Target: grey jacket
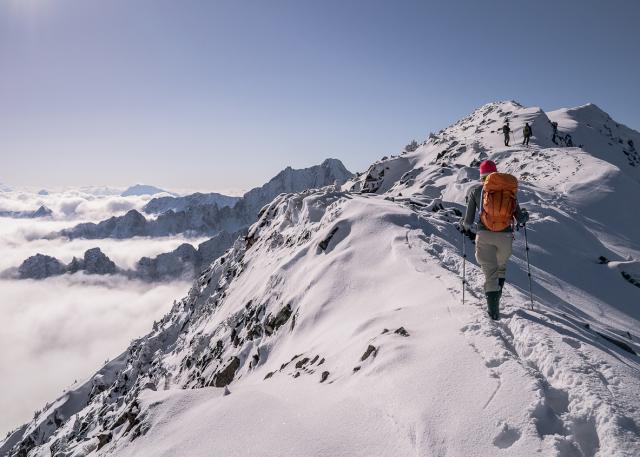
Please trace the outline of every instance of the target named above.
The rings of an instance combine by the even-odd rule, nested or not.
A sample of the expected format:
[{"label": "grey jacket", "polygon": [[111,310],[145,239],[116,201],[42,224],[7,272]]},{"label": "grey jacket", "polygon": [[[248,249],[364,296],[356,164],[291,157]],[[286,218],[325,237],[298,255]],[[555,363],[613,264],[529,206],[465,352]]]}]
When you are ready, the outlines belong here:
[{"label": "grey jacket", "polygon": [[[478,183],[469,188],[466,198],[467,206],[465,215],[462,222],[463,226],[467,229],[472,229],[475,219],[477,209],[481,207],[481,199],[483,183]],[[526,212],[522,210],[517,202],[516,203],[515,218],[518,223],[526,222],[527,216]],[[488,230],[478,219],[477,226],[477,231]],[[513,230],[511,226],[509,226],[501,232],[512,232]]]}]

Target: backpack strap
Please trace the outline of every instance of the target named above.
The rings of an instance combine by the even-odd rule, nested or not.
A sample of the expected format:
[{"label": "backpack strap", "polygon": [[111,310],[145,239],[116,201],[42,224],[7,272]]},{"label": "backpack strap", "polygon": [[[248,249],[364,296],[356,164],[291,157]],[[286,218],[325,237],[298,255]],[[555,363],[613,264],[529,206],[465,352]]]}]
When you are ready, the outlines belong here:
[{"label": "backpack strap", "polygon": [[477,216],[477,220],[475,223],[476,233],[478,230],[478,225],[481,221],[481,216],[483,208],[483,202],[484,182],[480,190],[479,207],[478,205],[479,210]]}]

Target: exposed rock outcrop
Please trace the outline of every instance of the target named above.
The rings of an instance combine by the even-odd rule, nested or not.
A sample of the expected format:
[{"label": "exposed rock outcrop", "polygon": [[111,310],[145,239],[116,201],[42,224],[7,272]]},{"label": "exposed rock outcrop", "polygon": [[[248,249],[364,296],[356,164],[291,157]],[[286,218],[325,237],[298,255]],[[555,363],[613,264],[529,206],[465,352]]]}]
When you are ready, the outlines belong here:
[{"label": "exposed rock outcrop", "polygon": [[224,387],[232,382],[236,372],[240,365],[240,359],[234,356],[228,364],[219,372],[213,377],[212,385],[216,387]]},{"label": "exposed rock outcrop", "polygon": [[79,272],[87,274],[103,275],[120,273],[132,279],[141,279],[147,281],[155,281],[181,279],[191,280],[216,259],[222,255],[244,232],[240,231],[232,233],[224,231],[195,247],[187,243],[181,245],[173,251],[161,254],[155,257],[142,257],[137,263],[135,269],[127,270],[120,268],[107,256],[98,247],[87,250],[82,258],[74,257],[68,265],[53,257],[41,254],[28,258],[18,269],[18,276],[22,279],[43,279],[53,276],[67,273],[72,274]]},{"label": "exposed rock outcrop", "polygon": [[108,258],[98,247],[87,250],[85,253],[83,261],[83,270],[88,274],[98,274],[102,275],[107,274],[114,274],[117,270],[115,263]]},{"label": "exposed rock outcrop", "polygon": [[83,259],[73,258],[71,262],[67,265],[53,257],[41,254],[30,257],[23,262],[18,269],[18,274],[21,279],[44,279],[48,277],[70,273],[75,273],[79,271],[83,271],[88,274],[98,274],[100,275],[116,273],[118,270],[114,262],[109,259],[100,249],[96,247],[86,251]]},{"label": "exposed rock outcrop", "polygon": [[22,279],[44,279],[48,277],[64,274],[66,271],[65,265],[57,259],[53,257],[41,254],[37,254],[30,257],[23,262],[18,269],[19,277]]}]

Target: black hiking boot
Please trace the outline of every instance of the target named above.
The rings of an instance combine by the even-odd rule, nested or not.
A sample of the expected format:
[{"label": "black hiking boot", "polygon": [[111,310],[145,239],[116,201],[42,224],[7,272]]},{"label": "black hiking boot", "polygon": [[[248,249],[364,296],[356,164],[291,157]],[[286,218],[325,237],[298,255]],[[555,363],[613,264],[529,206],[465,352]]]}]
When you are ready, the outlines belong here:
[{"label": "black hiking boot", "polygon": [[488,307],[488,313],[490,317],[494,320],[499,320],[500,316],[499,315],[499,306],[501,291],[493,291],[489,292],[486,292],[486,295]]},{"label": "black hiking boot", "polygon": [[499,291],[500,293],[500,297],[501,299],[503,289],[504,287],[505,282],[505,278],[499,278],[498,281],[500,289]]}]

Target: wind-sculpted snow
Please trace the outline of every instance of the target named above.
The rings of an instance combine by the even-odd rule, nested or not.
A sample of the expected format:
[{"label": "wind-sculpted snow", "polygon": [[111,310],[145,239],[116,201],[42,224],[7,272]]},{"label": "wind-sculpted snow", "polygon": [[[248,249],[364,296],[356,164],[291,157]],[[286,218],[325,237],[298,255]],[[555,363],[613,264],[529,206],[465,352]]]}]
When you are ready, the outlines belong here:
[{"label": "wind-sculpted snow", "polygon": [[[617,222],[626,200],[615,200],[616,192],[638,192],[638,183],[616,165],[579,148],[560,148],[551,141],[549,120],[543,112],[510,102],[484,106],[452,127],[433,135],[412,153],[381,160],[366,174],[341,187],[368,192],[341,191],[338,187],[280,195],[260,210],[247,234],[199,275],[188,295],[125,352],[80,387],[63,395],[0,445],[0,454],[37,456],[60,455],[176,456],[245,455],[275,456],[384,455],[635,456],[640,448],[640,383],[638,287],[620,273],[635,279],[640,246],[632,224]],[[470,253],[474,245],[456,230],[466,190],[477,178],[475,163],[487,157],[496,160],[499,168],[521,179],[520,203],[532,213],[528,228],[536,307],[529,309],[527,271],[522,232],[515,233],[514,256],[509,265],[500,322],[486,317],[481,273],[471,254],[467,260],[467,304],[461,305],[461,242]],[[514,129],[526,119],[534,128],[532,147],[504,147],[495,129],[508,115]]]}]

